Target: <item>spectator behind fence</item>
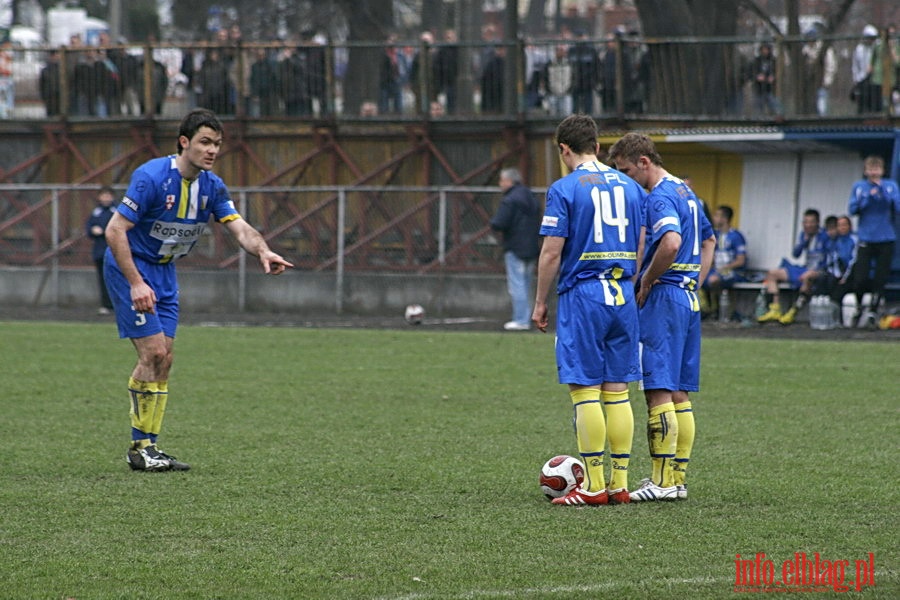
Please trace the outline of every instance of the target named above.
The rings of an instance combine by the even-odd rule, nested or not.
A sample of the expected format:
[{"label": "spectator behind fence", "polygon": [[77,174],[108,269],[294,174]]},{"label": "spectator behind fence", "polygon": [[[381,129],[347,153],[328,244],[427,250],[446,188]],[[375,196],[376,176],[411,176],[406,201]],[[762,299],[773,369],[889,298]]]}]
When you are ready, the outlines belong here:
[{"label": "spectator behind fence", "polygon": [[280,110],[280,94],[282,87],[281,75],[277,63],[270,54],[269,50],[257,47],[254,51],[255,60],[251,66],[251,70],[249,83],[251,96],[251,116],[269,117],[277,115]]},{"label": "spectator behind fence", "polygon": [[[769,310],[757,318],[760,323],[777,321],[785,325],[793,323],[799,310],[806,304],[812,293],[812,286],[823,268],[829,240],[826,232],[820,228],[820,213],[814,209],[807,209],[803,214],[802,227],[791,255],[795,259],[804,257],[802,264],[796,264],[784,258],[779,267],[768,271],[763,282],[764,292]],[[782,313],[780,301],[779,286],[780,282],[788,282],[792,288],[798,290],[798,295],[796,300],[787,312]]]},{"label": "spectator behind fence", "polygon": [[445,109],[447,114],[455,114],[457,110],[457,82],[459,70],[459,57],[460,53],[456,29],[447,29],[444,34],[444,43],[438,48],[434,58],[433,72],[434,76],[434,83],[436,94],[444,96]]},{"label": "spectator behind fence", "polygon": [[306,63],[308,87],[309,94],[313,104],[313,111],[319,115],[328,113],[326,90],[327,86],[326,70],[327,72],[326,49],[327,40],[323,34],[315,33],[309,38],[309,42],[303,49],[306,55]]},{"label": "spectator behind fence", "polygon": [[494,48],[494,52],[490,55],[482,71],[480,84],[481,90],[481,113],[486,114],[494,114],[504,112],[505,88],[506,48],[500,44]]},{"label": "spectator behind fence", "polygon": [[626,40],[625,45],[623,67],[625,91],[625,98],[624,109],[626,113],[640,114],[645,111],[649,95],[650,75],[650,55],[644,48],[642,43],[637,39],[639,32],[633,31],[628,34],[632,39]]},{"label": "spectator behind fence", "polygon": [[873,112],[881,112],[884,108],[884,89],[885,83],[891,97],[897,86],[897,71],[900,66],[900,40],[890,37],[896,33],[893,24],[886,27],[888,38],[888,45],[886,50],[884,38],[878,38],[872,46],[871,69],[872,100],[871,107]]},{"label": "spectator behind fence", "polygon": [[308,86],[309,82],[305,57],[295,42],[288,42],[284,48],[278,69],[286,116],[308,116],[312,114],[312,100]]},{"label": "spectator behind fence", "polygon": [[397,41],[396,35],[392,33],[388,36],[380,59],[378,75],[379,94],[378,105],[379,114],[402,114],[403,109],[402,94],[402,84],[401,80],[402,72],[400,53],[400,47],[396,45]]},{"label": "spectator behind fence", "polygon": [[87,53],[80,50],[83,46],[80,34],[74,34],[70,36],[66,56],[66,71],[65,75],[68,86],[69,97],[65,100],[68,107],[68,115],[73,116],[88,115],[88,105],[87,94],[84,88],[86,81],[83,74],[83,69],[87,59]]},{"label": "spectator behind fence", "polygon": [[807,40],[802,48],[807,76],[807,80],[812,82],[815,94],[813,98],[816,114],[825,117],[828,113],[830,88],[833,84],[837,69],[837,62],[835,52],[830,42],[826,45],[819,37],[819,27],[812,27],[806,31],[805,36]]},{"label": "spectator behind fence", "polygon": [[95,98],[96,106],[96,115],[101,117],[122,115],[122,79],[118,63],[123,61],[123,50],[116,48],[109,48],[111,41],[107,33],[101,32],[98,37],[98,47],[95,52],[94,73],[97,90]]},{"label": "spectator behind fence", "polygon": [[530,189],[524,185],[520,172],[514,168],[507,168],[500,171],[499,183],[503,196],[497,211],[491,221],[491,228],[502,233],[508,291],[512,302],[512,319],[503,325],[506,331],[524,331],[530,329],[530,319],[532,312],[530,299],[536,259],[539,253],[539,243],[540,211],[539,203]]},{"label": "spectator behind fence", "polygon": [[[156,60],[152,60],[150,80],[151,85],[150,98],[152,113],[156,115],[162,114],[169,81],[165,66],[160,62]],[[148,110],[146,106],[146,101],[144,91],[144,80],[141,76],[137,89],[140,99],[140,109],[142,114],[147,114]],[[143,60],[138,64],[143,71]]]},{"label": "spectator behind fence", "polygon": [[617,39],[615,34],[608,34],[605,41],[605,51],[602,58],[601,71],[601,110],[606,113],[614,113],[617,109],[617,88],[616,84],[617,54]]},{"label": "spectator behind fence", "polygon": [[[711,315],[715,318],[719,313],[719,301],[722,290],[731,288],[737,283],[746,281],[747,246],[745,237],[740,231],[732,227],[731,223],[734,212],[729,205],[719,205],[713,213],[712,223],[715,229],[716,245],[713,266],[708,275],[701,290],[701,312],[704,317]],[[731,314],[724,314],[725,320],[731,320]]]},{"label": "spectator behind fence", "polygon": [[197,71],[195,67],[195,61],[197,60],[198,52],[189,48],[183,49],[180,71],[184,77],[188,108],[189,109],[196,107],[198,100],[198,95],[197,84],[195,78]]},{"label": "spectator behind fence", "polygon": [[434,34],[427,29],[420,34],[420,45],[415,48],[410,48],[412,59],[404,53],[398,57],[399,61],[401,81],[409,83],[415,98],[415,113],[424,112],[428,109],[434,94],[434,63],[436,52],[434,45]]},{"label": "spectator behind fence", "polygon": [[549,59],[547,46],[534,44],[530,39],[524,50],[525,70],[525,105],[526,111],[539,110],[543,108],[544,97],[547,92],[546,75],[546,70]]},{"label": "spectator behind fence", "polygon": [[880,90],[876,90],[871,80],[872,76],[872,60],[875,42],[879,32],[873,25],[869,24],[862,29],[863,38],[855,47],[851,64],[853,84],[850,97],[857,103],[857,114],[867,113],[875,110],[876,97],[880,98]]},{"label": "spectator behind fence", "polygon": [[201,107],[206,108],[218,114],[228,114],[228,96],[229,92],[227,67],[221,58],[221,51],[216,48],[208,48],[201,67],[196,77],[199,91],[198,103]]},{"label": "spectator behind fence", "polygon": [[[866,319],[866,325],[873,326],[877,323],[876,318],[890,273],[896,238],[895,224],[900,208],[900,192],[896,181],[884,177],[884,160],[879,156],[868,156],[864,161],[864,178],[853,184],[849,201],[849,214],[858,216],[858,246],[857,257],[852,276],[853,288],[857,298],[857,318]],[[865,292],[871,292],[870,309],[867,314],[862,314],[862,300]]]},{"label": "spectator behind fence", "polygon": [[41,69],[39,80],[39,90],[41,98],[45,105],[47,117],[52,117],[61,114],[61,97],[60,54],[58,50],[54,49],[49,52],[45,66]]},{"label": "spectator behind fence", "polygon": [[782,114],[782,107],[775,94],[776,74],[777,67],[775,58],[772,52],[771,43],[765,42],[759,45],[758,53],[752,62],[750,68],[750,77],[753,85],[754,109],[757,114],[761,115],[778,116]]},{"label": "spectator behind fence", "polygon": [[572,99],[569,93],[572,86],[572,66],[568,59],[568,48],[566,44],[557,44],[554,49],[554,55],[546,67],[547,73],[546,78],[548,91],[550,95],[548,101],[550,114],[558,116],[566,115],[572,112]]},{"label": "spectator behind fence", "polygon": [[597,51],[589,39],[586,31],[580,29],[576,34],[576,43],[569,48],[569,59],[572,65],[572,110],[574,113],[593,114],[593,100],[595,89],[599,87],[601,72],[600,58]]}]

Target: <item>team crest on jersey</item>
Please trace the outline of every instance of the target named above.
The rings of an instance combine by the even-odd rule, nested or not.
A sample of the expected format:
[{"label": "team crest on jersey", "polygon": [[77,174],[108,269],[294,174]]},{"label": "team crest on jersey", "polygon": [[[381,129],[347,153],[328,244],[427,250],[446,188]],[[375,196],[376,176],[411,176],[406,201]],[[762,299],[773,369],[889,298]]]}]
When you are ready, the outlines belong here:
[{"label": "team crest on jersey", "polygon": [[175,196],[170,194],[166,196],[165,206],[166,210],[171,210],[175,203]]}]

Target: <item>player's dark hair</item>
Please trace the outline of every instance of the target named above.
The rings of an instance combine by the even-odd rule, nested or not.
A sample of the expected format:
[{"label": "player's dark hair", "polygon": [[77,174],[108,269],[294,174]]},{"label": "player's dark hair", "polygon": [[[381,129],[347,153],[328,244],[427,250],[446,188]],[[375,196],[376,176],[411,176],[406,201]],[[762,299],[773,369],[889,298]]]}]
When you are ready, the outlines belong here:
[{"label": "player's dark hair", "polygon": [[824,225],[825,223],[825,228],[833,228],[837,227],[838,219],[837,215],[829,215],[825,220]]},{"label": "player's dark hair", "polygon": [[820,214],[818,210],[811,208],[807,209],[804,213],[804,217],[808,216],[812,216],[815,217],[816,221],[819,222],[820,220]]},{"label": "player's dark hair", "polygon": [[734,211],[732,207],[728,205],[720,205],[715,209],[723,213],[723,214],[730,223],[733,217]]},{"label": "player's dark hair", "polygon": [[661,167],[663,166],[663,161],[655,146],[654,142],[646,135],[635,132],[628,132],[609,149],[609,161],[615,163],[617,159],[623,159],[636,165],[641,156],[646,156],[652,164]]},{"label": "player's dark hair", "polygon": [[584,114],[574,114],[567,117],[558,125],[555,135],[557,144],[566,144],[575,154],[596,154],[597,148],[598,127],[593,118]]},{"label": "player's dark hair", "polygon": [[201,108],[197,108],[188,113],[182,120],[179,127],[178,139],[176,141],[177,149],[177,153],[181,155],[182,149],[180,141],[181,136],[186,136],[190,141],[201,127],[207,127],[220,134],[224,134],[224,129],[221,122],[212,110]]}]

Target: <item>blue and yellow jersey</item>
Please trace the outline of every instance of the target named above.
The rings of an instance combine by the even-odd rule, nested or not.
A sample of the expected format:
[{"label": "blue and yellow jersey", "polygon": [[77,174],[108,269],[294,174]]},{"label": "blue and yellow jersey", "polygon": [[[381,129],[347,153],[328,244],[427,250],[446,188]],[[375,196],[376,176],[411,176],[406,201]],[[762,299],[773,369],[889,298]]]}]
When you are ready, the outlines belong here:
[{"label": "blue and yellow jersey", "polygon": [[201,171],[197,178],[190,181],[182,178],[177,168],[175,155],[150,160],[134,172],[124,197],[116,211],[136,225],[127,233],[133,255],[149,262],[167,263],[187,254],[204,233],[211,215],[221,224],[240,217],[221,178],[211,172]]},{"label": "blue and yellow jersey", "polygon": [[649,266],[658,248],[659,241],[668,231],[674,231],[681,236],[682,241],[673,263],[658,280],[661,282],[696,291],[701,265],[701,243],[713,235],[713,229],[693,191],[681,180],[671,174],[661,179],[647,197],[646,249],[642,273]]},{"label": "blue and yellow jersey", "polygon": [[547,192],[546,206],[540,230],[540,235],[566,238],[562,253],[557,291],[561,295],[583,279],[621,279],[633,276],[637,268],[637,252],[643,217],[644,190],[634,181],[619,171],[599,162],[589,162],[581,165],[564,177],[556,181]]}]

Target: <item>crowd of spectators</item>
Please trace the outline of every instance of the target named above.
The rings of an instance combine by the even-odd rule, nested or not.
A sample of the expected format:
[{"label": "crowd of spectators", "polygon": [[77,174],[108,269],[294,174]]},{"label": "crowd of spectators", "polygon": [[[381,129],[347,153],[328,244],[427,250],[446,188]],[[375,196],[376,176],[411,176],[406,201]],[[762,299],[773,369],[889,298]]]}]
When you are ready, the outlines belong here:
[{"label": "crowd of spectators", "polygon": [[[653,78],[649,49],[637,32],[619,28],[598,39],[586,30],[564,28],[551,39],[526,39],[522,45],[509,45],[495,25],[485,24],[479,40],[470,44],[465,54],[455,30],[423,31],[413,44],[392,33],[367,54],[378,61],[365,73],[374,79],[360,103],[362,115],[455,115],[461,112],[461,89],[472,89],[472,101],[464,104],[465,111],[487,114],[524,111],[556,116],[579,112],[598,115],[652,113],[653,89],[661,84]],[[90,46],[75,34],[63,48],[48,51],[37,87],[47,115],[96,116],[161,114],[166,98],[182,97],[186,108],[203,105],[222,115],[243,114],[253,117],[321,115],[340,108],[332,103],[340,93],[350,56],[366,57],[366,53],[338,45],[329,50],[326,36],[309,30],[284,41],[268,43],[244,40],[238,23],[217,30],[211,39],[194,47],[178,46],[178,60],[152,43],[150,68],[144,67],[146,48],[119,40],[114,44],[104,32]],[[843,91],[845,105],[848,92],[859,115],[890,109],[900,114],[900,89],[897,84],[900,65],[900,43],[891,24],[883,37],[874,25],[867,25],[844,63],[851,89]],[[782,117],[784,112],[779,75],[790,63],[771,42],[762,42],[738,69],[736,100],[728,108],[752,116]],[[823,40],[823,28],[814,26],[805,32],[801,55],[811,98],[798,110],[825,116],[834,102],[832,87],[839,78],[834,41]],[[15,98],[9,41],[0,45],[0,118],[10,118]],[[510,67],[522,65],[524,96],[520,102],[508,78]],[[885,99],[897,106],[885,107]]]}]

